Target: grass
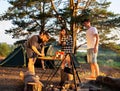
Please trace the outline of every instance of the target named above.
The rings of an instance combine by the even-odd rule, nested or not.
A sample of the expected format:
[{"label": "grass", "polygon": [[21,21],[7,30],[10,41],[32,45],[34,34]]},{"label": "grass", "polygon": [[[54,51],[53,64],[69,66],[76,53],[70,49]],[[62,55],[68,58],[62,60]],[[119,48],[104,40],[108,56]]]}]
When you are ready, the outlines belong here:
[{"label": "grass", "polygon": [[103,61],[99,60],[98,63],[99,65],[106,66],[110,66],[111,67],[120,69],[120,62],[116,62],[116,61],[109,59],[111,60]]},{"label": "grass", "polygon": [[[101,49],[98,54],[98,59],[97,57],[98,61],[99,66],[100,65],[114,67],[115,68],[119,68],[120,70],[120,54],[118,54],[113,51],[106,49]],[[85,55],[86,57],[86,52],[77,52],[77,56],[76,54],[77,60],[81,63],[86,63],[86,60]]]}]

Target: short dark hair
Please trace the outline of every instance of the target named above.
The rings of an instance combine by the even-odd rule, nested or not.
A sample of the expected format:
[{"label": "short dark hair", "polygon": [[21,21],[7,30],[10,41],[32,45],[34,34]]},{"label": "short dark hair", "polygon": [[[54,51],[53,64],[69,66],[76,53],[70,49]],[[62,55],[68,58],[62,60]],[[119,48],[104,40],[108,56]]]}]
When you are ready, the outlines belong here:
[{"label": "short dark hair", "polygon": [[85,19],[81,22],[83,23],[86,22],[90,22],[90,19]]}]

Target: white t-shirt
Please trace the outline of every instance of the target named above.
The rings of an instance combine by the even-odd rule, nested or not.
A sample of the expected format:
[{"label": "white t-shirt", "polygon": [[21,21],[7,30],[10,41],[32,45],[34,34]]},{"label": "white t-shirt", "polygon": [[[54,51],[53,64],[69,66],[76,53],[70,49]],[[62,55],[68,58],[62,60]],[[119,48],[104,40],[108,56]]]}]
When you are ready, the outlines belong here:
[{"label": "white t-shirt", "polygon": [[93,35],[98,34],[98,32],[96,28],[94,27],[90,27],[86,32],[87,43],[87,47],[88,49],[93,48],[94,48],[96,41],[96,37]]}]

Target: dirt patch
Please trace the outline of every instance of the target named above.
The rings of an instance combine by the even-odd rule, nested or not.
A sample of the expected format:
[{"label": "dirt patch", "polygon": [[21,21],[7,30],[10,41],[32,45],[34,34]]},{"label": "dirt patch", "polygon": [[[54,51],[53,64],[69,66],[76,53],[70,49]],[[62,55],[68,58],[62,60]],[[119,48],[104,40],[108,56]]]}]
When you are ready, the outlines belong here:
[{"label": "dirt patch", "polygon": [[[20,79],[19,74],[20,71],[24,71],[23,72],[27,71],[27,68],[10,67],[9,67],[0,67],[0,91],[23,91],[24,86],[24,82]],[[42,70],[41,68],[36,68],[35,71],[36,69],[36,74],[40,77],[41,81],[45,84],[51,83],[55,83],[59,84],[60,78],[60,73],[58,70],[57,74],[54,75],[54,79],[52,76],[53,76],[53,73],[57,70],[51,69]],[[107,67],[103,66],[105,67],[100,67],[100,75],[105,76],[111,76],[116,78],[120,78],[120,69],[110,68],[112,67]],[[77,70],[79,73],[80,78],[83,84],[84,83],[88,83],[90,81],[86,80],[85,81],[85,77],[89,75],[90,73],[90,69],[89,64],[81,64],[81,67],[79,68],[77,68]],[[49,77],[50,79],[50,75],[52,77],[51,79],[51,82],[48,82],[49,79],[50,81]],[[111,91],[111,90],[101,90],[104,91]],[[109,89],[111,88],[107,87],[105,88]],[[100,87],[103,85],[99,85]],[[112,91],[115,91],[113,89]]]}]

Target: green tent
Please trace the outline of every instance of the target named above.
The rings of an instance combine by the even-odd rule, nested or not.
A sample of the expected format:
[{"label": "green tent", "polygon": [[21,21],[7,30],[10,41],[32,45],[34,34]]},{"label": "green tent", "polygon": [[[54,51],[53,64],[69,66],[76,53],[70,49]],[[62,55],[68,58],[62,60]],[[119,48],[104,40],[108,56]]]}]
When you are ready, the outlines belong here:
[{"label": "green tent", "polygon": [[[22,46],[18,46],[18,47],[14,49],[14,51],[9,54],[4,60],[0,62],[0,66],[13,67],[27,67],[28,60],[27,59],[25,51],[25,48],[21,45]],[[55,56],[56,51],[60,50],[62,48],[58,45],[56,44],[58,43],[53,42],[53,43],[46,45],[45,51],[45,55],[48,56]],[[45,66],[48,68],[54,68],[55,64],[54,65],[54,61],[52,61],[46,60],[45,62]],[[35,65],[37,67],[41,67],[41,61],[38,59],[37,58]],[[76,57],[71,57],[75,59],[73,60],[76,60],[75,63],[75,65],[78,64],[77,60],[74,58]]]},{"label": "green tent", "polygon": [[[6,67],[4,66],[9,67],[27,67],[28,60],[26,56],[25,50],[25,46],[24,48],[21,44],[21,46],[18,46],[18,47],[14,49],[14,51],[9,54],[5,59],[0,62],[0,66],[3,66]],[[54,52],[55,55],[55,50],[57,49],[53,48],[49,48],[49,45],[47,45],[47,47],[45,49],[46,53],[45,51],[45,55],[47,52],[47,57],[49,54],[49,56],[53,56],[53,55]],[[53,68],[54,64],[54,61],[47,61],[46,59],[45,64],[48,68]],[[41,61],[38,59],[37,58],[35,65],[37,67],[41,67]],[[48,49],[51,50],[50,54],[49,52],[46,51],[48,50]],[[52,54],[51,52],[53,52]]]},{"label": "green tent", "polygon": [[22,46],[18,46],[18,47],[14,49],[14,51],[9,54],[4,60],[0,62],[0,66],[14,67],[21,67],[26,66],[26,60],[24,48]]},{"label": "green tent", "polygon": [[[21,45],[22,46],[18,46],[18,47],[14,49],[14,51],[9,54],[5,59],[0,62],[0,66],[2,66],[6,67],[4,66],[9,67],[27,67],[28,60],[26,56],[25,49],[25,47]],[[51,47],[53,48],[49,47],[51,48],[48,47],[51,45],[47,45],[47,47],[45,49],[45,53],[48,57],[48,55],[51,56],[55,55],[55,51],[58,50],[54,47],[55,48]],[[45,63],[46,67],[51,68],[55,68],[53,67],[54,65],[54,61],[47,61],[46,59]],[[41,61],[38,59],[37,58],[35,65],[37,67],[41,67]],[[50,51],[47,50],[49,49]]]}]

